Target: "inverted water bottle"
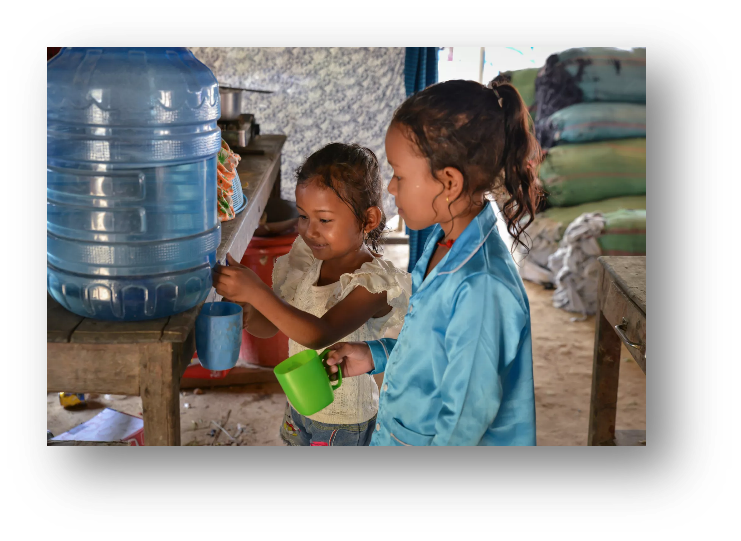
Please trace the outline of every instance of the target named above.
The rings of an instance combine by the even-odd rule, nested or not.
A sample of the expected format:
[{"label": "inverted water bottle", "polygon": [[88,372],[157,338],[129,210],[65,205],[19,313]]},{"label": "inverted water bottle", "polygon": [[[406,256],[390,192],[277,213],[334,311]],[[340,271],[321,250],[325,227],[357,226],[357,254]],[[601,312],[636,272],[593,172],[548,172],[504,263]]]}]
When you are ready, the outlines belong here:
[{"label": "inverted water bottle", "polygon": [[220,113],[218,83],[212,72],[185,48],[65,48],[47,64],[47,284],[49,293],[64,307],[81,316],[106,320],[132,321],[162,318],[184,311],[204,302],[212,286],[211,276],[221,235],[216,208],[216,161],[222,138],[217,123]]}]

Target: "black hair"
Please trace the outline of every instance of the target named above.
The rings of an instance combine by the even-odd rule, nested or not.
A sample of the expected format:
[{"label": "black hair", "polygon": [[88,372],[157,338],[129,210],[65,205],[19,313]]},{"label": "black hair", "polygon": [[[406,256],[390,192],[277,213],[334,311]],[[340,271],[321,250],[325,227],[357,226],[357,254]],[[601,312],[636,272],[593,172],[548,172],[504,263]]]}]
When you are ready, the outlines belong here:
[{"label": "black hair", "polygon": [[303,185],[309,182],[318,182],[323,186],[332,190],[354,212],[361,230],[366,227],[366,211],[373,206],[378,207],[381,212],[381,221],[375,229],[369,232],[364,242],[374,252],[378,253],[386,223],[386,217],[382,207],[382,185],[377,157],[370,149],[354,144],[330,143],[310,156],[296,171],[297,186]]},{"label": "black hair", "polygon": [[515,240],[513,248],[519,244],[526,248],[520,237],[533,220],[542,196],[537,170],[541,159],[540,147],[532,132],[530,116],[527,108],[515,87],[499,78],[486,86],[474,81],[453,80],[435,84],[409,97],[395,112],[392,122],[400,125],[423,156],[427,159],[433,176],[446,167],[453,167],[461,172],[464,181],[462,193],[470,196],[472,206],[477,196],[505,190],[507,194],[502,210],[509,233]]}]

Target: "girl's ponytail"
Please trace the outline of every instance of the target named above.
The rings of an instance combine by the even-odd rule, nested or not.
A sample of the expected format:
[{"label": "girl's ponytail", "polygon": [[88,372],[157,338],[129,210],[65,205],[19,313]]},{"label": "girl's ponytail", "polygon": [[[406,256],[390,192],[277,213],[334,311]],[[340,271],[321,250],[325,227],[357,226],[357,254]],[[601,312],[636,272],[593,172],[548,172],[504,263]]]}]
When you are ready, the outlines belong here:
[{"label": "girl's ponytail", "polygon": [[525,230],[533,221],[543,195],[537,175],[537,168],[542,160],[540,147],[532,131],[529,112],[518,91],[510,84],[496,79],[488,85],[495,97],[497,106],[501,107],[504,117],[504,144],[501,159],[501,176],[505,188],[509,196],[503,207],[502,212],[505,218],[508,231],[517,244],[527,248],[521,237]]},{"label": "girl's ponytail", "polygon": [[446,167],[455,167],[463,176],[463,191],[472,201],[485,194],[495,194],[505,188],[508,197],[502,210],[509,232],[515,241],[514,246],[521,245],[527,249],[521,237],[526,227],[532,222],[543,194],[537,176],[537,168],[540,164],[540,147],[532,132],[529,113],[517,90],[500,76],[487,86],[474,81],[453,80],[435,84],[409,97],[397,110],[392,121],[406,127],[409,139],[427,159],[433,176]]}]

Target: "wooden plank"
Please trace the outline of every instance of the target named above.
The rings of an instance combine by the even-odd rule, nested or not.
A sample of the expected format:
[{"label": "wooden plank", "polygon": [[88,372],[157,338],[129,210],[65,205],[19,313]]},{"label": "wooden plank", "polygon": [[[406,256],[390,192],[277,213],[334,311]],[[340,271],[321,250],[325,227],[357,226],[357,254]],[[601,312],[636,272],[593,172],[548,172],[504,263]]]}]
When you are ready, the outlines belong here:
[{"label": "wooden plank", "polygon": [[67,310],[57,302],[47,293],[47,342],[65,343],[69,341],[73,331],[83,320],[84,318],[73,313]]},{"label": "wooden plank", "polygon": [[645,315],[646,311],[646,256],[610,256],[598,258],[600,262],[607,272],[618,285],[628,298],[630,298]]},{"label": "wooden plank", "polygon": [[70,343],[94,343],[105,344],[128,343],[155,343],[161,340],[164,329],[170,318],[162,318],[148,321],[132,322],[119,322],[95,320],[85,318],[75,330],[71,337]]},{"label": "wooden plank", "polygon": [[626,324],[623,331],[629,341],[636,344],[640,344],[641,348],[635,348],[626,343],[626,348],[645,374],[646,370],[646,362],[645,358],[646,348],[646,316],[629,298],[624,295],[618,284],[612,281],[612,277],[606,273],[607,279],[601,284],[600,297],[600,310],[611,326],[621,325],[625,319]]},{"label": "wooden plank", "polygon": [[[622,284],[617,282],[613,272],[616,266],[609,267],[609,259],[630,260],[631,266],[636,258],[629,257],[627,258],[600,258],[604,272],[607,278],[600,283],[599,297],[600,301],[600,308],[608,321],[614,326],[621,325],[624,318],[627,323],[623,331],[629,341],[633,343],[642,344],[639,349],[629,346],[626,342],[626,347],[644,373],[646,373],[646,318],[645,311],[640,308],[627,296],[623,288],[627,287],[624,280]],[[618,270],[622,269],[628,263],[624,261],[617,266]],[[644,273],[644,285],[645,283],[645,271]],[[624,278],[627,274],[623,273]]]},{"label": "wooden plank", "polygon": [[[614,439],[620,362],[621,342],[613,327],[601,310],[595,319],[596,323],[591,393],[588,434],[588,445],[596,445]],[[599,275],[599,283],[609,282],[610,278],[601,265]],[[602,289],[600,289],[600,299],[602,299]]]},{"label": "wooden plank", "polygon": [[237,366],[230,371],[224,378],[206,378],[202,379],[192,378],[185,378],[181,380],[180,387],[182,389],[204,388],[219,387],[257,383],[272,383],[277,381],[272,368],[260,367],[249,367]]},{"label": "wooden plank", "polygon": [[164,329],[162,337],[162,341],[173,342],[177,342],[181,343],[185,341],[194,328],[196,319],[203,305],[199,305],[187,311],[171,316],[167,324]]},{"label": "wooden plank", "polygon": [[144,440],[148,446],[180,446],[180,438],[179,389],[180,371],[179,361],[180,353],[171,343],[160,343],[144,348],[140,360],[140,389],[138,394],[141,396],[144,425]]},{"label": "wooden plank", "polygon": [[140,359],[143,350],[152,346],[135,344],[71,344],[47,343],[47,392],[71,392],[75,393],[92,392],[138,396],[140,387],[139,382]]}]

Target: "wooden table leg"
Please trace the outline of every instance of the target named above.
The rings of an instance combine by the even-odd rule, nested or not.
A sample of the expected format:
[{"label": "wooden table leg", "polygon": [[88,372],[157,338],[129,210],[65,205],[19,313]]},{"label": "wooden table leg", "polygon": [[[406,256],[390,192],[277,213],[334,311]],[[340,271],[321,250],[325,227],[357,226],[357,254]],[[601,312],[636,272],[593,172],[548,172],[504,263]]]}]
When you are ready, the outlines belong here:
[{"label": "wooden table leg", "polygon": [[149,344],[145,349],[145,353],[142,357],[140,373],[140,395],[142,400],[144,427],[144,441],[146,446],[180,446],[180,418],[179,391],[180,379],[179,358],[170,343]]},{"label": "wooden table leg", "polygon": [[600,311],[596,319],[595,343],[589,419],[588,445],[598,445],[613,441],[615,433],[616,410],[620,363],[621,341],[611,325]]}]

